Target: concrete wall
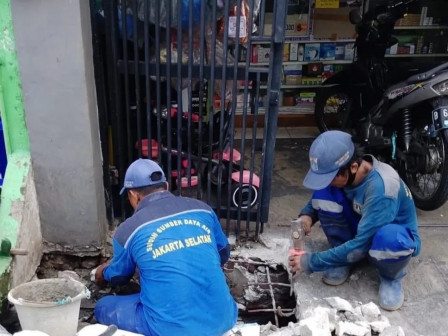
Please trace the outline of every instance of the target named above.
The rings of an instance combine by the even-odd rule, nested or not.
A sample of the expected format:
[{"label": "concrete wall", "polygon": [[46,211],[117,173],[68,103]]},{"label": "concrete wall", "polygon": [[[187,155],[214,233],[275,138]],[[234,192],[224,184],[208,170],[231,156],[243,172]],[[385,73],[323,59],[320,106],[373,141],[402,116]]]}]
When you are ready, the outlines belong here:
[{"label": "concrete wall", "polygon": [[31,155],[41,222],[43,238],[49,250],[57,249],[69,252],[98,252],[107,227],[102,174],[102,164],[94,80],[89,1],[85,0],[16,0],[11,3],[14,30],[23,90],[26,122],[30,139]]},{"label": "concrete wall", "polygon": [[[27,255],[13,257],[11,266],[10,279],[10,288],[13,288],[20,284],[31,280],[35,273],[37,267],[40,263],[42,256],[43,249],[41,228],[39,220],[39,212],[37,200],[33,172],[31,166],[24,179],[22,187],[23,194],[23,198],[15,200],[11,206],[11,215],[18,224],[17,241],[15,247],[22,248],[28,250]],[[22,164],[27,160],[22,160],[19,162],[11,162],[10,165]]]}]

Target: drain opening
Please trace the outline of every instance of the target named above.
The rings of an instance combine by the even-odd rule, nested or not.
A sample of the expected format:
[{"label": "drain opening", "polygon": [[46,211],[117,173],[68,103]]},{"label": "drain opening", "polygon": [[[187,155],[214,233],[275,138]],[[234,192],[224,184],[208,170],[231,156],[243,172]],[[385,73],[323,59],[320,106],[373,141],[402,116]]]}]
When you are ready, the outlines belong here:
[{"label": "drain opening", "polygon": [[235,300],[239,305],[239,318],[246,323],[256,323],[263,325],[269,322],[278,327],[286,326],[290,322],[297,322],[295,315],[296,303],[295,298],[291,290],[291,285],[289,279],[289,274],[283,265],[276,263],[272,263],[266,262],[258,258],[241,259],[237,258],[230,258],[224,269],[231,293]]}]

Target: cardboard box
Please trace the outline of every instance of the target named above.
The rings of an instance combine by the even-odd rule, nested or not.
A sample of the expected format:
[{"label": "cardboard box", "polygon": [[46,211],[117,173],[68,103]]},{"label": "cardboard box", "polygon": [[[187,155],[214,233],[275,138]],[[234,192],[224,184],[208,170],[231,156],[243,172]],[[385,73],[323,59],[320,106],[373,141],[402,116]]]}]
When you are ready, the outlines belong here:
[{"label": "cardboard box", "polygon": [[[309,36],[308,22],[309,16],[306,14],[294,14],[292,15],[287,15],[285,29],[285,36]],[[264,36],[272,36],[273,13],[265,13]]]},{"label": "cardboard box", "polygon": [[313,103],[316,95],[316,92],[300,92],[299,97],[299,103]]},{"label": "cardboard box", "polygon": [[354,43],[346,43],[344,49],[344,60],[346,60],[353,61],[354,55]]},{"label": "cardboard box", "polygon": [[311,77],[315,76],[319,76],[322,74],[323,68],[323,64],[321,63],[309,63],[305,65],[304,74],[306,76],[311,76]]},{"label": "cardboard box", "polygon": [[335,50],[336,44],[334,43],[321,43],[320,46],[320,59],[323,60],[335,60]]},{"label": "cardboard box", "polygon": [[260,45],[254,45],[256,46],[252,46],[251,58],[251,62],[256,63],[265,63],[269,62],[270,56],[270,49],[271,48]]},{"label": "cardboard box", "polygon": [[319,85],[323,82],[322,81],[321,75],[313,77],[307,76],[302,76],[302,85]]},{"label": "cardboard box", "polygon": [[296,59],[300,62],[304,61],[304,44],[299,44],[298,49],[298,59]]},{"label": "cardboard box", "polygon": [[327,64],[323,66],[322,76],[322,83],[324,83],[326,79],[327,79],[334,75],[334,66],[331,64]]},{"label": "cardboard box", "polygon": [[284,75],[284,80],[285,84],[299,85],[301,84],[302,74],[302,65],[300,64],[287,64],[289,65],[284,65],[284,71],[283,69]]},{"label": "cardboard box", "polygon": [[290,46],[289,61],[298,61],[298,49],[299,47],[298,43],[291,43]]},{"label": "cardboard box", "polygon": [[306,45],[305,43],[304,54],[304,61],[318,61],[320,58],[320,44],[318,43],[307,43]]},{"label": "cardboard box", "polygon": [[345,54],[345,45],[343,44],[336,44],[335,49],[335,60],[344,60]]},{"label": "cardboard box", "polygon": [[284,45],[283,54],[283,62],[288,62],[289,60],[290,49],[290,45],[289,43],[285,43]]},{"label": "cardboard box", "polygon": [[313,29],[313,37],[317,39],[330,39],[334,40],[344,38],[354,38],[356,34],[355,29],[355,25],[352,25],[349,20],[349,13],[353,8],[352,6],[333,8],[315,8],[314,12]]}]

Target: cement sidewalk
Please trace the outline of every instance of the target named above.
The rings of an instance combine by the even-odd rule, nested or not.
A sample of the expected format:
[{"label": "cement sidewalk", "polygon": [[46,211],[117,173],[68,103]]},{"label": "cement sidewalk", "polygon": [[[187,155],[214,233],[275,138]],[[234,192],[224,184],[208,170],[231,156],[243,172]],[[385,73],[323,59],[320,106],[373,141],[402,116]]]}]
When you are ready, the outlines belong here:
[{"label": "cement sidewalk", "polygon": [[[412,259],[407,275],[404,280],[405,302],[400,310],[393,312],[382,311],[392,324],[403,327],[407,336],[421,335],[430,336],[448,335],[448,229],[446,219],[448,215],[448,203],[439,209],[431,212],[418,211],[422,249],[421,256]],[[272,196],[270,208],[270,221],[266,223],[262,239],[267,247],[254,248],[243,253],[285,263],[289,239],[289,223],[292,218],[296,218],[300,209],[309,199],[311,192],[302,186],[302,180],[308,168],[308,151],[311,139],[278,139],[275,154]],[[319,298],[338,296],[345,299],[367,303],[371,301],[378,305],[378,290],[379,282],[375,271],[369,264],[363,264],[354,269],[349,280],[341,286],[333,287],[325,285],[321,280],[321,274],[315,273],[309,276],[303,275],[294,278],[296,295],[298,303]],[[328,248],[325,237],[317,224],[313,229],[312,234],[306,238],[306,248],[312,251]]]}]

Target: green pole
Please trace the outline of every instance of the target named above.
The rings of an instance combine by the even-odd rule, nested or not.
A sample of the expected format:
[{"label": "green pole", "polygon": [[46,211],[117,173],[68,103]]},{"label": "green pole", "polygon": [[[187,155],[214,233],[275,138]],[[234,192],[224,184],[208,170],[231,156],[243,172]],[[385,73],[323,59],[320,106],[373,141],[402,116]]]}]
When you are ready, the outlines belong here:
[{"label": "green pole", "polygon": [[6,149],[9,158],[11,153],[24,151],[29,153],[29,140],[25,122],[23,96],[21,85],[20,74],[18,65],[12,21],[10,0],[0,0],[0,114],[2,119]]},{"label": "green pole", "polygon": [[[0,213],[0,238],[9,238],[13,246],[16,246],[19,223],[13,214],[16,210],[13,205],[23,203],[26,184],[26,179],[29,174],[31,163],[29,148],[29,139],[25,121],[23,96],[13,30],[10,0],[0,0],[0,115],[2,120],[5,144],[8,162],[1,192]],[[11,257],[0,256],[0,308],[5,307],[3,303],[8,292],[11,268]]]}]

